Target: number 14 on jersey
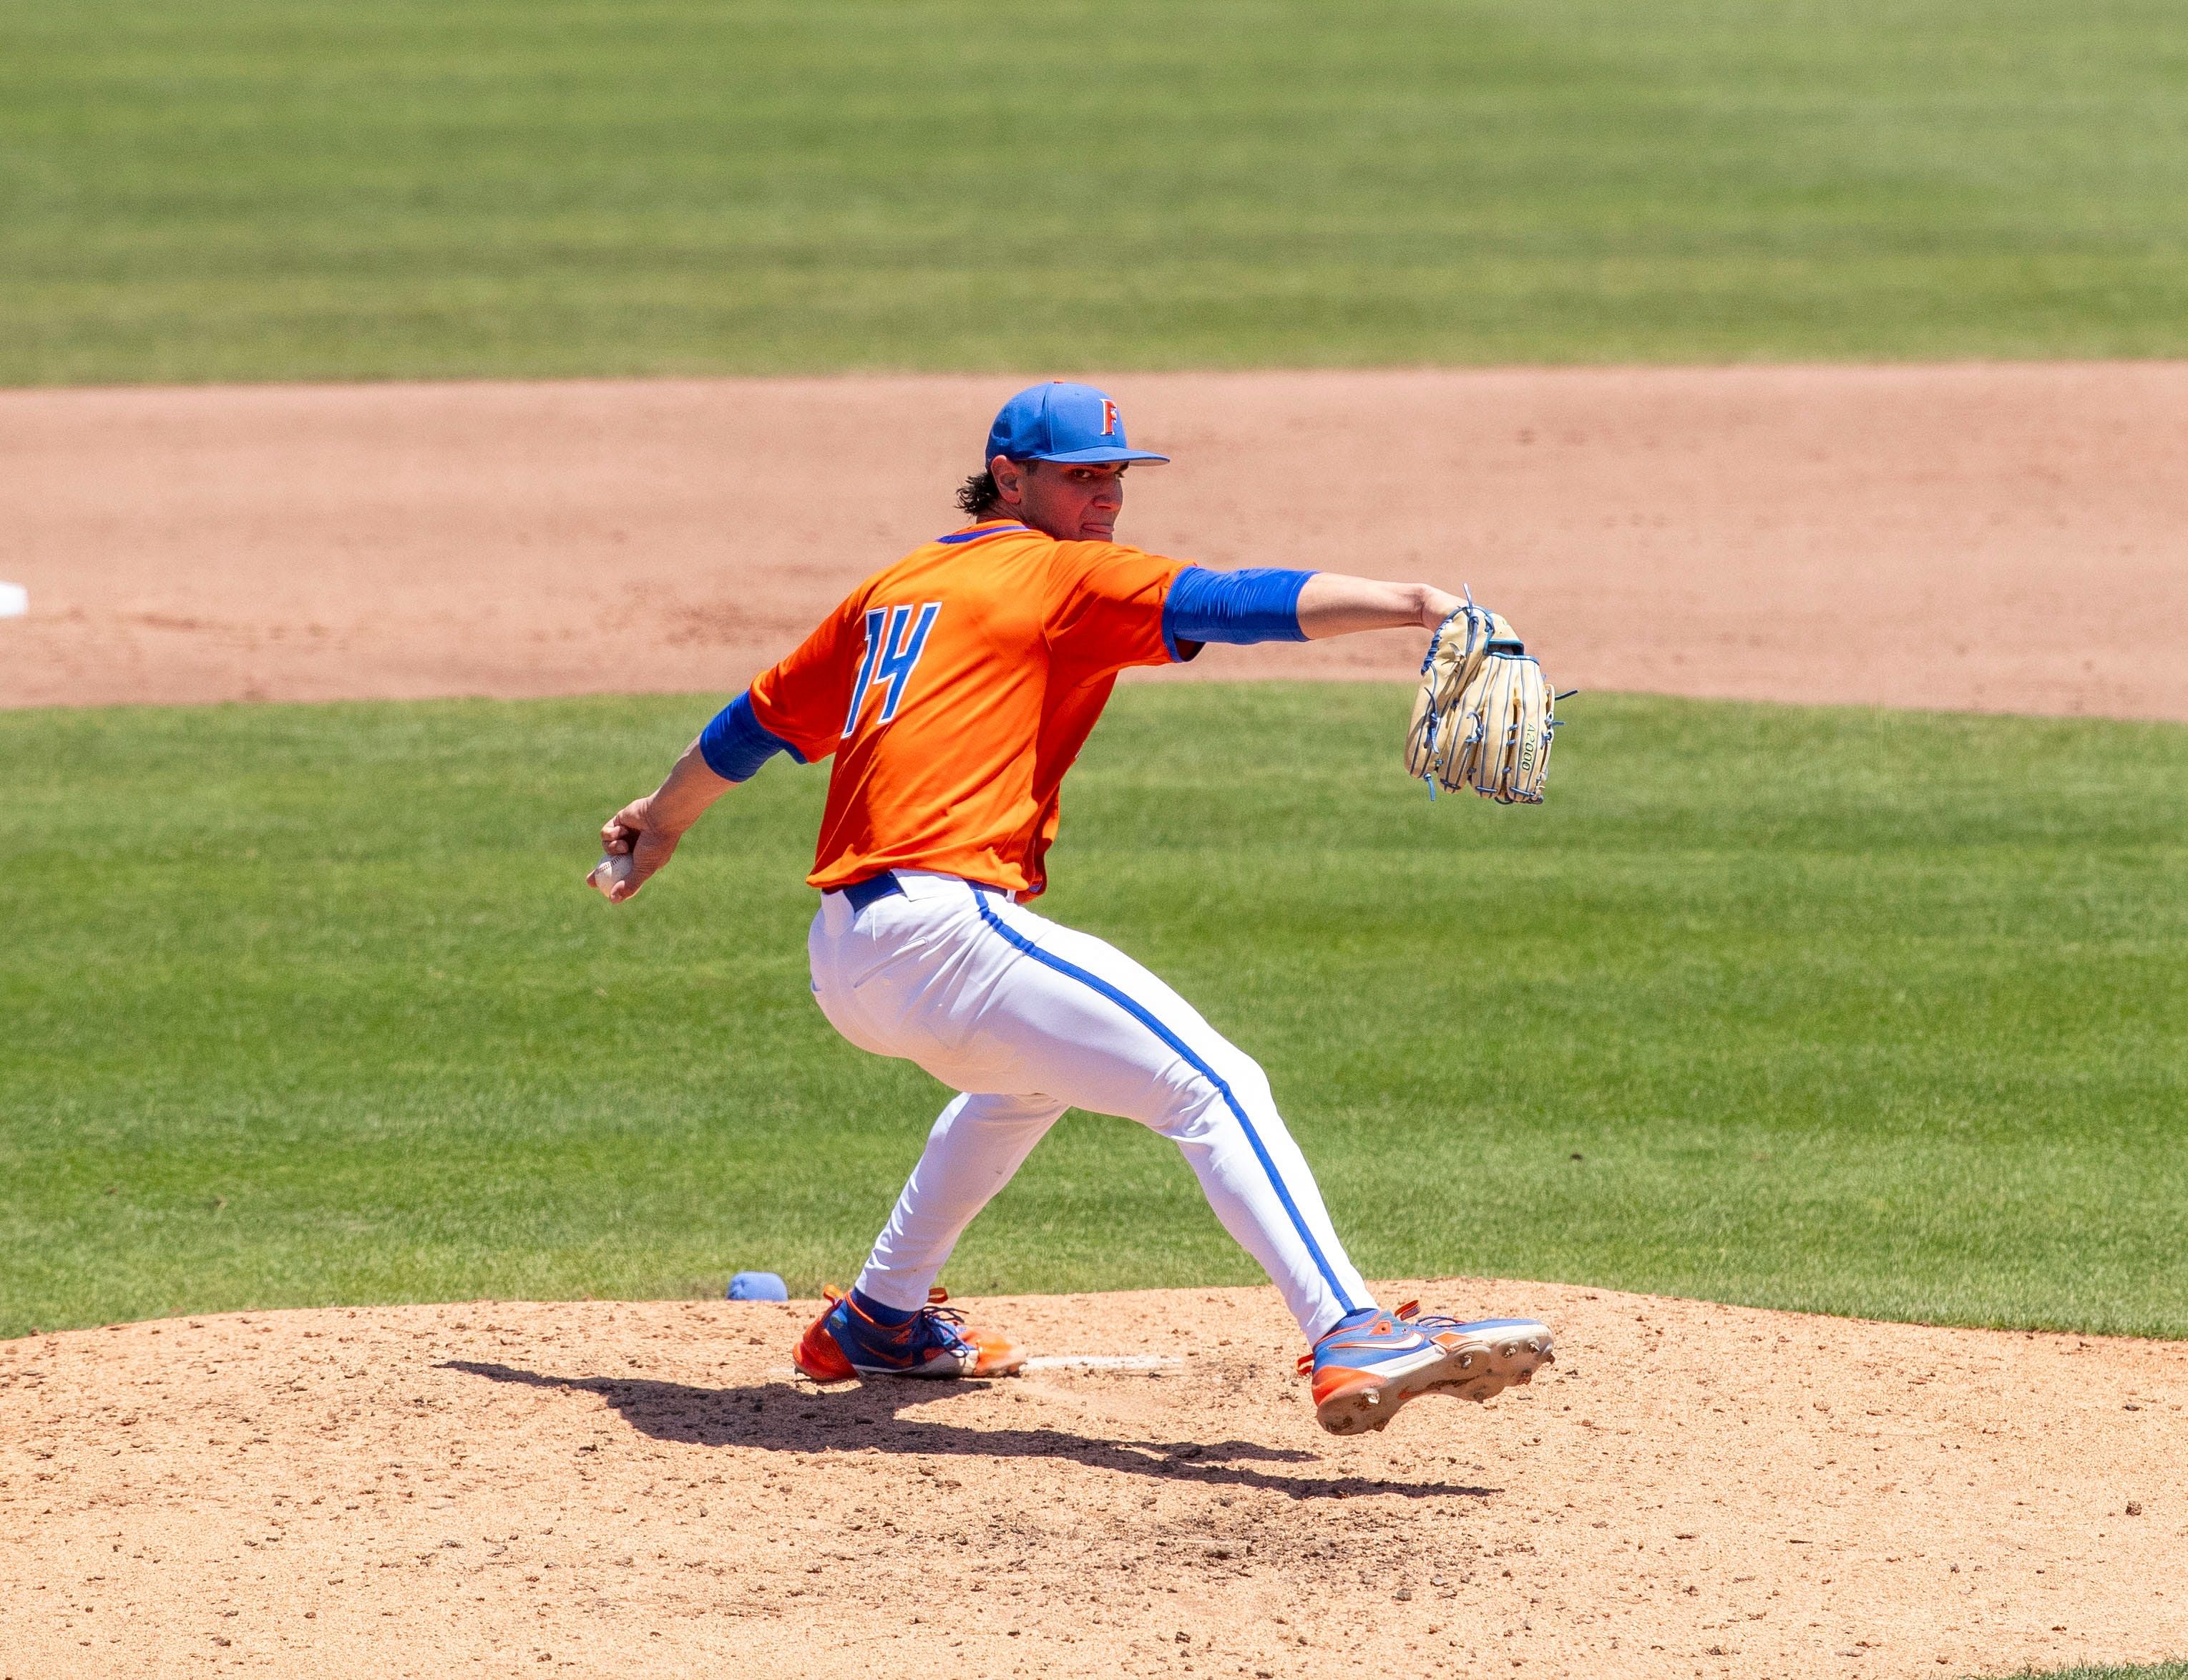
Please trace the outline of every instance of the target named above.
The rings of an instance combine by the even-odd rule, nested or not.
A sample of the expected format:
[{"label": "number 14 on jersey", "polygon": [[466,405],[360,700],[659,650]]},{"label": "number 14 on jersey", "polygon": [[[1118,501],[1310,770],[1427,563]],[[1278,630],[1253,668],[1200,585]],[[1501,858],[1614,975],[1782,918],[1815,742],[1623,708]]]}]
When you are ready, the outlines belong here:
[{"label": "number 14 on jersey", "polygon": [[886,724],[895,718],[910,678],[924,651],[930,631],[940,610],[940,602],[929,602],[918,606],[915,623],[911,606],[868,608],[865,613],[866,646],[859,675],[854,689],[842,736],[848,740],[856,732],[866,698],[877,686],[884,690],[885,699],[877,724]]}]

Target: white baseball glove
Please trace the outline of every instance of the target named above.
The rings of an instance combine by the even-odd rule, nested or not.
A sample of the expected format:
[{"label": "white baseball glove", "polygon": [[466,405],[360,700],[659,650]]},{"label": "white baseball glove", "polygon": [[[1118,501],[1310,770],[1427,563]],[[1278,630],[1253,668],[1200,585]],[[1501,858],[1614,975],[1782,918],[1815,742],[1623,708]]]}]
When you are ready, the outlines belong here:
[{"label": "white baseball glove", "polygon": [[1538,665],[1505,619],[1475,605],[1469,595],[1465,605],[1448,616],[1435,632],[1422,665],[1422,680],[1407,738],[1406,761],[1409,773],[1429,782],[1430,790],[1469,787],[1503,803],[1541,802],[1554,729],[1554,696]]}]

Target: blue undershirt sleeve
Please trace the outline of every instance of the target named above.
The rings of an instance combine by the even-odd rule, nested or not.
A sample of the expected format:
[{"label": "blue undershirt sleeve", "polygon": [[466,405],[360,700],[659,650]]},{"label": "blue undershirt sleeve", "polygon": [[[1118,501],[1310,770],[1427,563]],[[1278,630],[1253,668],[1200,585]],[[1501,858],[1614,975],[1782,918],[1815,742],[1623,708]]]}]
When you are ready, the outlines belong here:
[{"label": "blue undershirt sleeve", "polygon": [[707,764],[718,775],[734,783],[749,780],[773,754],[783,751],[801,764],[809,762],[792,746],[758,723],[747,691],[726,706],[708,724],[699,737],[700,750]]},{"label": "blue undershirt sleeve", "polygon": [[1190,566],[1172,581],[1164,601],[1162,625],[1163,640],[1175,660],[1193,657],[1181,645],[1215,642],[1244,645],[1276,640],[1305,640],[1298,617],[1299,596],[1311,571],[1255,567],[1224,572]]}]

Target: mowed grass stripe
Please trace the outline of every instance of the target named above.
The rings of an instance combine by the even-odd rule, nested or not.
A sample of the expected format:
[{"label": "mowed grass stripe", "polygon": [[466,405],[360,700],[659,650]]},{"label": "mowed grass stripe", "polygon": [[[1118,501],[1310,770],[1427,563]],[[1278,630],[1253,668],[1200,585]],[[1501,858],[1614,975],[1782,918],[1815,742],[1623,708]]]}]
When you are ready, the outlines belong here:
[{"label": "mowed grass stripe", "polygon": [[[1427,798],[1394,763],[1407,696],[1380,685],[1126,685],[1071,779],[1048,910],[1140,956],[1261,1060],[1369,1273],[1488,1272],[1937,1322],[2187,1335],[2188,730],[2177,726],[1776,708],[1588,695],[1570,704],[1546,807]],[[0,892],[0,1332],[228,1307],[494,1296],[670,1295],[716,1290],[739,1267],[777,1269],[804,1291],[851,1275],[946,1093],[922,1074],[842,1044],[807,995],[803,884],[823,776],[779,761],[719,807],[643,898],[613,911],[580,887],[601,817],[654,778],[711,704],[676,697],[0,713],[0,773],[19,845]],[[1171,1148],[1125,1121],[1072,1115],[973,1230],[945,1280],[961,1291],[1255,1282]]]},{"label": "mowed grass stripe", "polygon": [[1942,3],[1458,0],[1074,0],[1006,12],[967,0],[386,0],[367,8],[307,0],[82,0],[64,6],[0,4],[0,384],[443,376],[1905,357],[2178,355],[2188,351],[2188,39],[2168,0],[1942,0]]}]

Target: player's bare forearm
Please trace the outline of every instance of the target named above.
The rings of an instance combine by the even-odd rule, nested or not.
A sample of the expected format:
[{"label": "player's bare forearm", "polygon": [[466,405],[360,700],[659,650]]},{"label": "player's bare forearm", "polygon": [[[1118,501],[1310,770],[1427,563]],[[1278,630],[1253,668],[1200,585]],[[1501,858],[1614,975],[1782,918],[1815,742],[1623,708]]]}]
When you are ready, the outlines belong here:
[{"label": "player's bare forearm", "polygon": [[1432,629],[1463,604],[1458,597],[1429,585],[1391,583],[1318,571],[1305,582],[1298,598],[1297,612],[1300,629],[1308,639],[1320,639],[1379,629],[1417,628]]},{"label": "player's bare forearm", "polygon": [[629,879],[617,882],[608,896],[619,904],[640,890],[648,878],[667,863],[684,835],[733,784],[708,767],[696,739],[680,756],[654,793],[630,803],[602,826],[602,848],[609,856],[629,855],[633,866]]},{"label": "player's bare forearm", "polygon": [[676,761],[657,790],[646,801],[652,826],[680,837],[734,785],[712,770],[704,758],[698,739],[693,740]]}]

